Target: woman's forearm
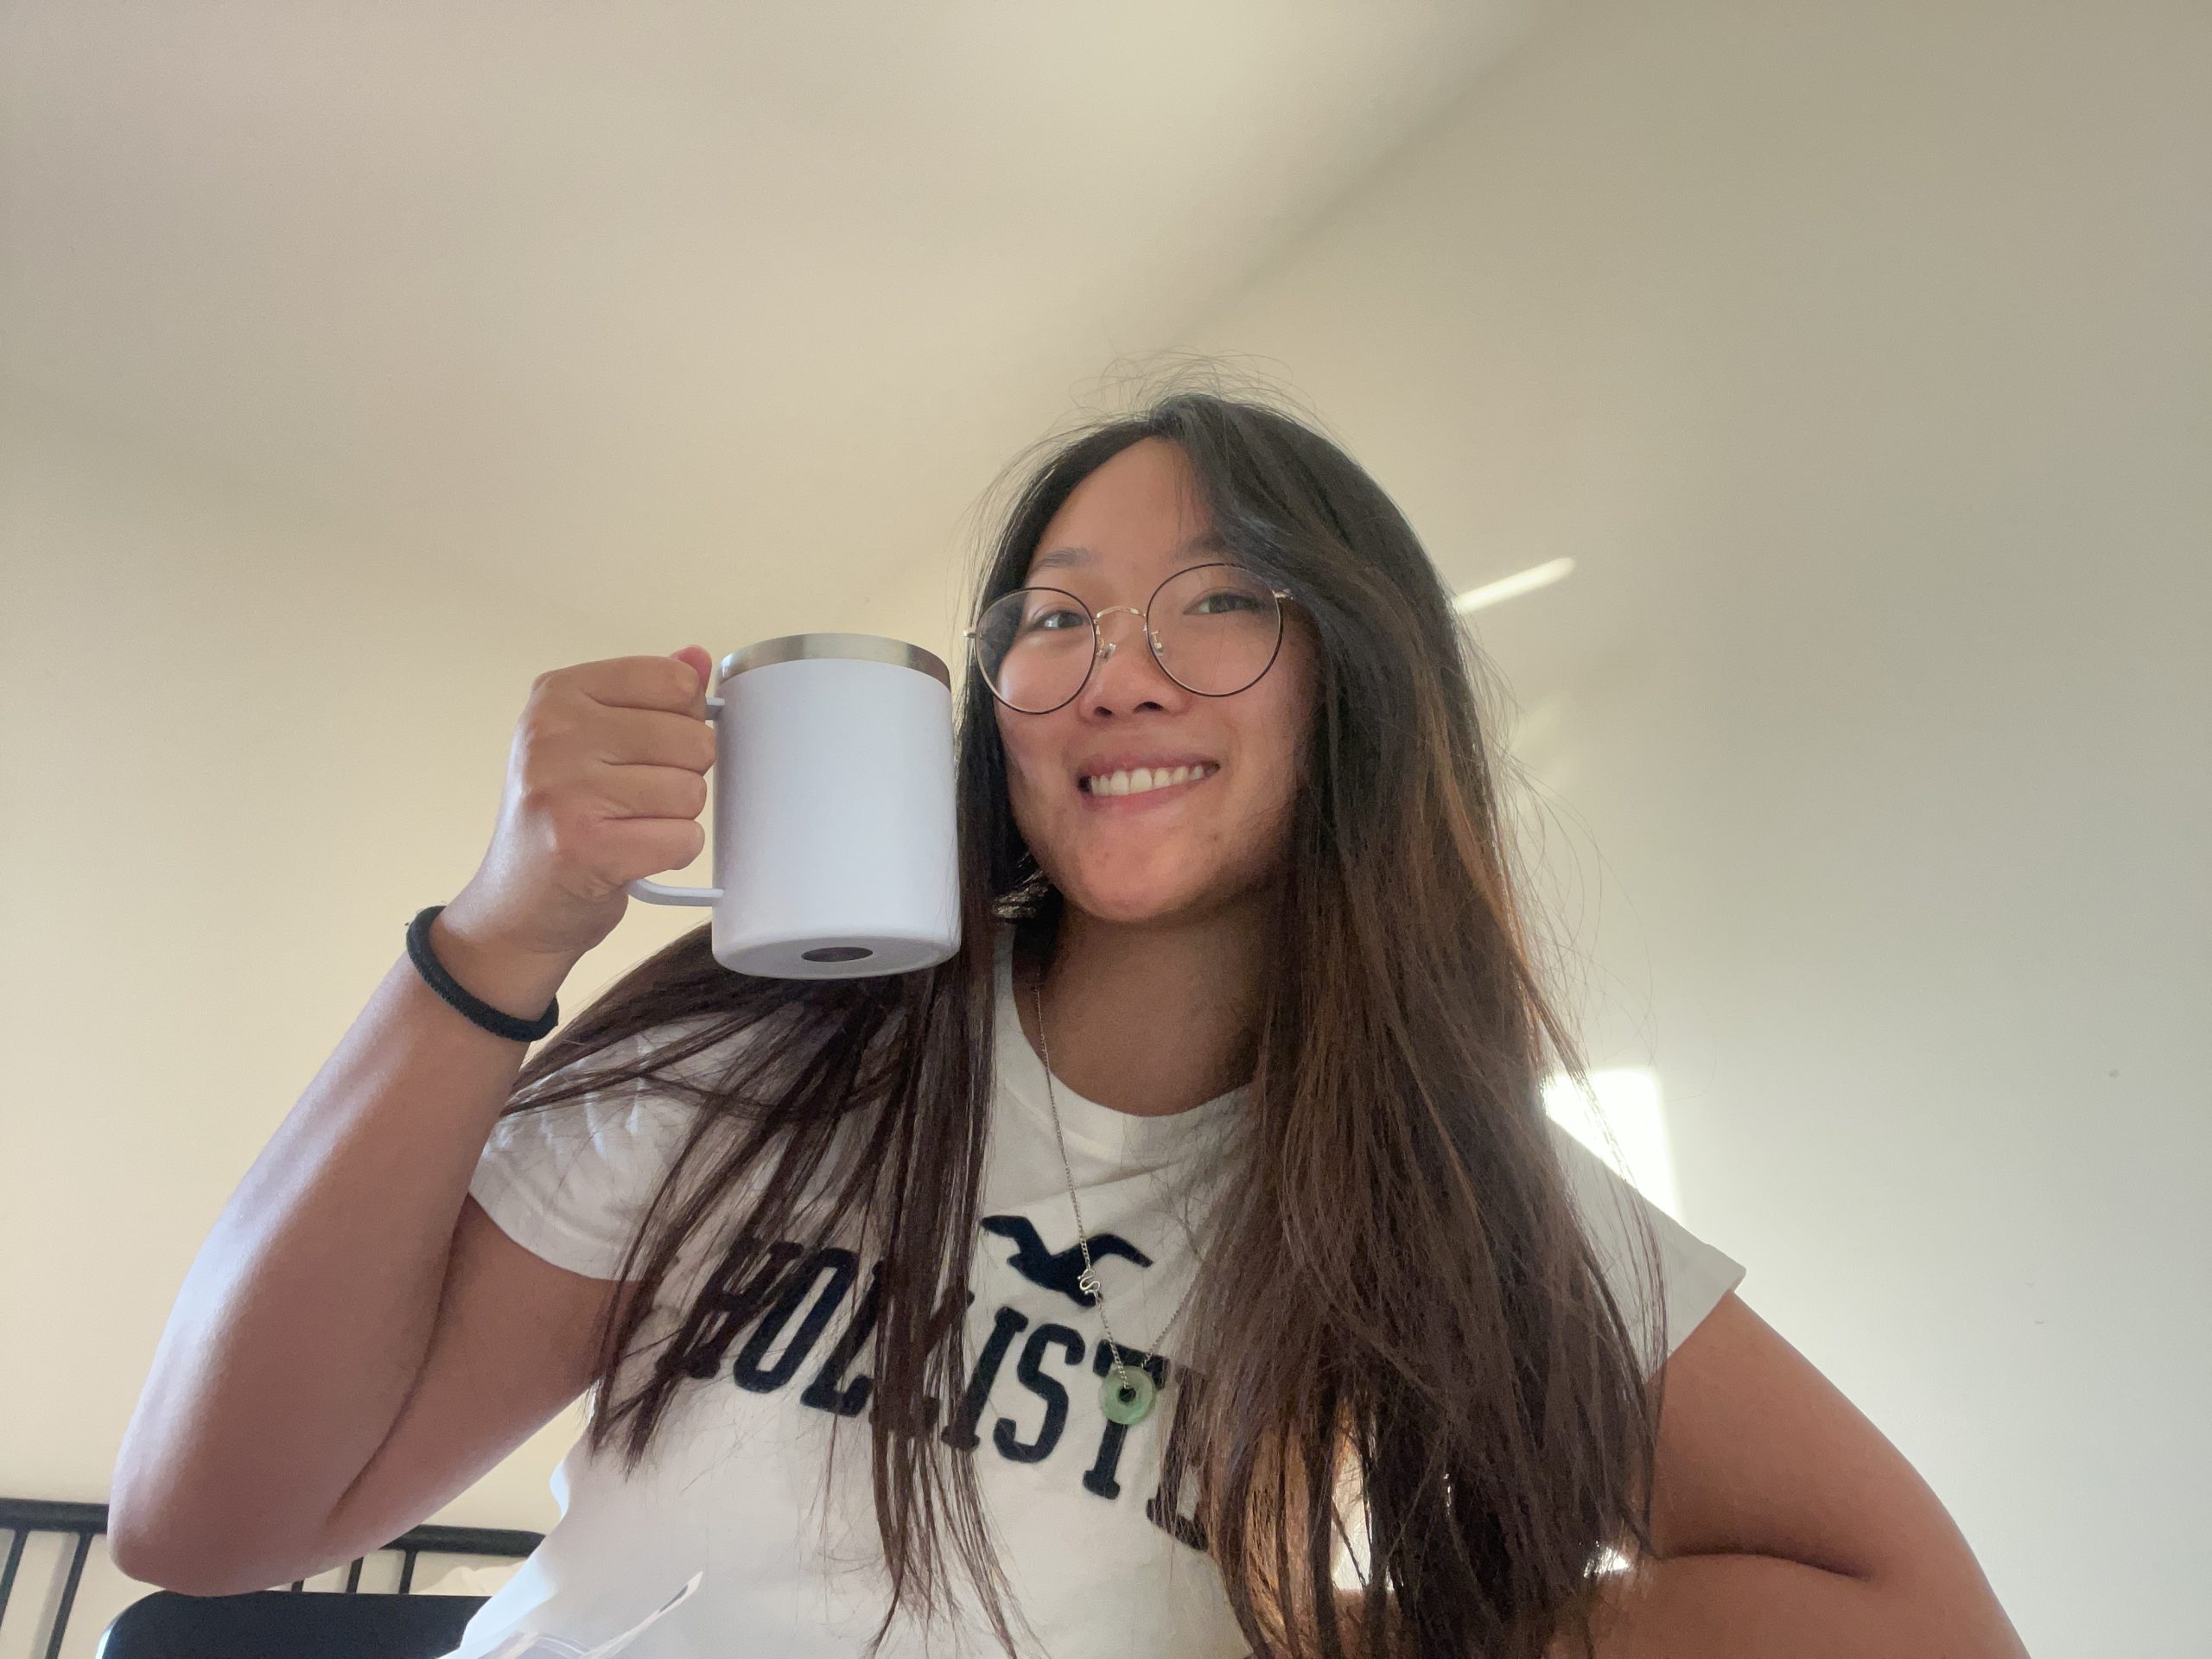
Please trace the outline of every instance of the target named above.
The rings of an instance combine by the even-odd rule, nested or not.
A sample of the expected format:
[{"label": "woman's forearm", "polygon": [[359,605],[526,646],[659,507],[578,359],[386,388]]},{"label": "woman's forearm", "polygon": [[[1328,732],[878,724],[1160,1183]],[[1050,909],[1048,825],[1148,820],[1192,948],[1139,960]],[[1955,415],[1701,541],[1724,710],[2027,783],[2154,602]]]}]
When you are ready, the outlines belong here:
[{"label": "woman's forearm", "polygon": [[[1835,1573],[1772,1555],[1707,1553],[1645,1562],[1637,1571],[1611,1577],[1592,1631],[1599,1659],[2028,1659],[2016,1631],[1986,1584],[1916,1587]],[[1339,1588],[1338,1607],[1348,1652],[1360,1659],[1370,1652],[1362,1630],[1359,1592]],[[1551,1648],[1552,1659],[1585,1659],[1580,1645],[1563,1637]]]},{"label": "woman's forearm", "polygon": [[[1614,1578],[1594,1628],[1599,1659],[2025,1659],[2025,1651],[2000,1607],[1985,1586],[1910,1586],[1883,1579],[1856,1578],[1771,1555],[1717,1554],[1678,1556],[1649,1563]],[[1556,1659],[1571,1659],[1580,1649],[1564,1642],[1555,1647]]]},{"label": "woman's forearm", "polygon": [[[480,1030],[445,1004],[402,957],[243,1178],[184,1279],[118,1454],[109,1511],[111,1552],[126,1573],[175,1588],[221,1583],[244,1563],[282,1556],[315,1534],[385,1437],[420,1371],[438,1311],[454,1233],[479,1152],[511,1092],[525,1046]],[[433,925],[433,947],[461,982],[512,1013],[543,1004],[569,964],[494,960]]]}]

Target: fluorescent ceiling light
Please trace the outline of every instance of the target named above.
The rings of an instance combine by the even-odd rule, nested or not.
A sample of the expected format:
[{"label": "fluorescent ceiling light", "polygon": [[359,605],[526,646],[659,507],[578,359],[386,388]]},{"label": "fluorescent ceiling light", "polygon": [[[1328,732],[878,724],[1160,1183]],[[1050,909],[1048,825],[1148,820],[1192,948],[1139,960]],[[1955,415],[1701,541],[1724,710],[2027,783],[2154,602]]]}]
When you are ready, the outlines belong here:
[{"label": "fluorescent ceiling light", "polygon": [[1556,582],[1571,574],[1575,562],[1570,557],[1560,557],[1523,570],[1459,594],[1453,604],[1462,615]]}]

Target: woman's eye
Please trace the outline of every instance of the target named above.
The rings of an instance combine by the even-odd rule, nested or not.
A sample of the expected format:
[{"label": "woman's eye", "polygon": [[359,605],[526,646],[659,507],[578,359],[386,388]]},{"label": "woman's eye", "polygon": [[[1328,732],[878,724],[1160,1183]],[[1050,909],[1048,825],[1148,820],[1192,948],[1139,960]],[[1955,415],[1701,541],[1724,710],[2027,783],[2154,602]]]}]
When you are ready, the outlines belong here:
[{"label": "woman's eye", "polygon": [[1025,630],[1030,632],[1064,631],[1067,627],[1087,625],[1088,619],[1071,610],[1061,608],[1035,613],[1025,625]]},{"label": "woman's eye", "polygon": [[1217,589],[1201,596],[1192,607],[1194,613],[1201,614],[1218,614],[1255,607],[1256,601],[1253,595],[1232,589]]}]

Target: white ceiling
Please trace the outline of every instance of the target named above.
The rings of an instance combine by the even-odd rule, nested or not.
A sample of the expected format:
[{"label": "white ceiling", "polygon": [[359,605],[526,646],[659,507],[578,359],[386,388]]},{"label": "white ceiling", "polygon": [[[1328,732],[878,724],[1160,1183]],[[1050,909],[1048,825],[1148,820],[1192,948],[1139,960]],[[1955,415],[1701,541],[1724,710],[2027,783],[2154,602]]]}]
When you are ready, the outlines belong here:
[{"label": "white ceiling", "polygon": [[658,638],[679,598],[710,646],[792,628],[941,625],[963,515],[1011,454],[1064,415],[1116,354],[1160,348],[1463,88],[1525,27],[1535,0],[1154,0],[1101,6],[971,0],[833,5],[294,4],[16,3],[0,10],[0,383],[127,446],[154,449],[423,557],[459,560]]}]

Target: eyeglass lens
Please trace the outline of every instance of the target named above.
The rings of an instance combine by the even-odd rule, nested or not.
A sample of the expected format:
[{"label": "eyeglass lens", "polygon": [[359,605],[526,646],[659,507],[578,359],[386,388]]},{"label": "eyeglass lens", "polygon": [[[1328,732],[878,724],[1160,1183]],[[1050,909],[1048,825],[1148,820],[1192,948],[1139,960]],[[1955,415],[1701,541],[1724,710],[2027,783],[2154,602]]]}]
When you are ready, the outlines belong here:
[{"label": "eyeglass lens", "polygon": [[[1171,677],[1196,694],[1225,696],[1253,684],[1269,666],[1279,645],[1281,620],[1278,601],[1265,582],[1233,564],[1209,564],[1179,572],[1154,594],[1147,614],[1156,658]],[[1025,588],[1006,594],[988,607],[976,631],[977,662],[995,693],[1015,710],[1046,713],[1077,696],[1091,671],[1100,642],[1090,612],[1077,596],[1051,588]]]}]

